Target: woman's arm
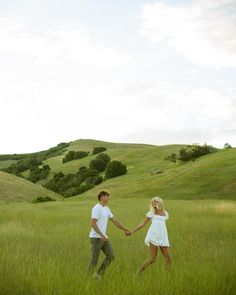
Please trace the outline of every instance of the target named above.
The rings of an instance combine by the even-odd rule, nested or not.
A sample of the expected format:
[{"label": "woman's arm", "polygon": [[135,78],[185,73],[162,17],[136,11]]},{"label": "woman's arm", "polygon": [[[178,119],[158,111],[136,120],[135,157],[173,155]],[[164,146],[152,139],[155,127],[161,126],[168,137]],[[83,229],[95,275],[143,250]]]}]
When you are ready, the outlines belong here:
[{"label": "woman's arm", "polygon": [[136,232],[145,226],[150,220],[150,218],[146,217],[141,224],[140,224],[135,228],[132,230],[132,233],[135,233]]}]

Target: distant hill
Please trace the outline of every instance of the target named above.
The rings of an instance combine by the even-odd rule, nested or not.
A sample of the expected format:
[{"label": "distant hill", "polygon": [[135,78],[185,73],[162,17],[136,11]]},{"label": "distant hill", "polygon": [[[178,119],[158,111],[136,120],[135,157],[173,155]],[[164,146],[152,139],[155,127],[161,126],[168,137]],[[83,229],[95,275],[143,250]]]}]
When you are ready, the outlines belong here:
[{"label": "distant hill", "polygon": [[[91,154],[94,147],[107,147],[106,153],[114,160],[119,160],[127,166],[128,172],[126,175],[107,180],[94,188],[78,196],[80,198],[87,198],[95,195],[99,189],[105,188],[109,190],[114,197],[134,198],[145,197],[149,198],[157,194],[169,199],[236,199],[236,148],[226,149],[222,149],[215,153],[200,157],[196,161],[184,163],[179,162],[175,163],[169,162],[163,159],[170,153],[177,153],[183,145],[170,145],[160,146],[141,144],[113,143],[106,142],[88,139],[80,139],[70,143],[60,151],[59,155],[50,155],[43,162],[43,164],[48,164],[52,170],[48,178],[49,180],[53,175],[53,173],[61,171],[66,174],[77,172],[82,165],[88,166],[90,161],[97,156]],[[84,158],[67,162],[63,164],[62,160],[66,153],[71,150],[76,151],[85,151],[90,152],[89,156]],[[6,167],[6,163],[0,161],[0,165]],[[22,175],[27,176],[28,171],[24,171]],[[11,157],[5,160],[12,161]],[[78,198],[73,196],[71,199]],[[43,181],[38,183],[45,183]]]},{"label": "distant hill", "polygon": [[35,198],[40,197],[50,197],[56,199],[60,199],[61,197],[57,194],[42,187],[40,185],[34,184],[24,179],[8,173],[0,172],[0,201],[15,202],[31,201]]}]

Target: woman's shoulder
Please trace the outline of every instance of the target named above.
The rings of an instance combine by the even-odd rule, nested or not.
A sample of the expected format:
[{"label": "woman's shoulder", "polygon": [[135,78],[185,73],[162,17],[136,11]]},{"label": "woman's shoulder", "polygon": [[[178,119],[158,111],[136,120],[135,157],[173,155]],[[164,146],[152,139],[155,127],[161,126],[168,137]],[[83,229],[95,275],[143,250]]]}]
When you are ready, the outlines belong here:
[{"label": "woman's shoulder", "polygon": [[153,217],[153,212],[151,210],[146,213],[146,217],[151,218]]},{"label": "woman's shoulder", "polygon": [[164,209],[165,215],[168,219],[169,217],[169,213],[165,210]]}]

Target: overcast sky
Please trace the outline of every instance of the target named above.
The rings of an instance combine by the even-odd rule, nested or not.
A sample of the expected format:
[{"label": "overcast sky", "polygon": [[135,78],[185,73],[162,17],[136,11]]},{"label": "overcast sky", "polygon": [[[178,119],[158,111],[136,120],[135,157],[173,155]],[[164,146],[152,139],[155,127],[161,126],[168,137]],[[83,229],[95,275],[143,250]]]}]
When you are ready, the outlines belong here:
[{"label": "overcast sky", "polygon": [[171,0],[167,1],[133,0],[0,0],[0,126],[1,130],[0,153],[18,153],[39,151],[54,146],[59,143],[84,138],[88,138],[119,142],[137,142],[157,144],[182,143],[206,143],[221,147],[227,142],[236,147],[236,0],[195,0],[191,1]]}]

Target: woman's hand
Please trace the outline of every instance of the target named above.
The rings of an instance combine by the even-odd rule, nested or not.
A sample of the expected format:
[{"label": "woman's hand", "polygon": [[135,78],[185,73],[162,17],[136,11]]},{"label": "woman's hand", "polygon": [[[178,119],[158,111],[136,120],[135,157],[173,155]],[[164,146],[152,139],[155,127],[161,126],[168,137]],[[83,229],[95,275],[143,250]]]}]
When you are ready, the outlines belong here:
[{"label": "woman's hand", "polygon": [[126,230],[125,233],[126,236],[130,236],[134,233],[132,231],[128,230]]}]

